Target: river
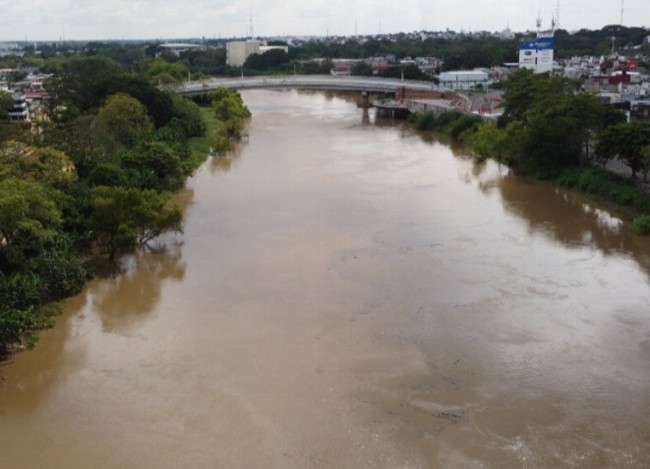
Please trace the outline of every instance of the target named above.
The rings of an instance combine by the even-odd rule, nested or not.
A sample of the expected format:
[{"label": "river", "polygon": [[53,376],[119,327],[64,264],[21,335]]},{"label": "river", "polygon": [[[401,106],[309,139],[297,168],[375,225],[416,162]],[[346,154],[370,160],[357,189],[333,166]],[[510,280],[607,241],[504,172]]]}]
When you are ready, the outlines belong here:
[{"label": "river", "polygon": [[253,115],[246,140],[232,156],[207,160],[177,199],[186,213],[185,233],[162,238],[152,251],[123,259],[123,276],[93,279],[81,294],[69,300],[55,327],[43,333],[36,348],[0,365],[0,466],[10,468],[207,468],[650,467],[650,239],[633,236],[617,218],[585,200],[546,183],[522,180],[492,162],[478,166],[459,149],[432,137],[422,137],[404,125],[376,122],[347,98],[320,93],[249,91],[242,94]]}]

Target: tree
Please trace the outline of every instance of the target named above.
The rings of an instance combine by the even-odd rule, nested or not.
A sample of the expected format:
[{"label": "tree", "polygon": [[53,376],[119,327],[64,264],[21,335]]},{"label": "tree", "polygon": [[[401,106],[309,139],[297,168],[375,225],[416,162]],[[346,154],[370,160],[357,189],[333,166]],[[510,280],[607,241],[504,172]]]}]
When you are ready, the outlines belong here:
[{"label": "tree", "polygon": [[151,190],[141,190],[130,188],[99,186],[93,190],[91,225],[95,232],[100,246],[108,256],[110,261],[114,262],[119,254],[132,251],[139,245],[144,244],[164,232],[171,231],[181,231],[182,215],[179,207],[165,208],[166,197]]},{"label": "tree", "polygon": [[351,70],[351,74],[357,76],[373,76],[373,66],[365,61],[358,61],[352,66]]},{"label": "tree", "polygon": [[108,58],[99,56],[86,57],[76,56],[66,62],[63,67],[50,84],[55,96],[54,105],[62,104],[67,107],[73,107],[82,113],[92,109],[97,109],[107,96],[116,92],[115,88],[129,77],[119,64]]},{"label": "tree", "polygon": [[391,67],[379,73],[383,77],[396,78],[402,78],[412,80],[429,80],[430,78],[420,70],[418,66],[414,64],[410,64],[405,66],[399,66]]},{"label": "tree", "polygon": [[135,150],[126,153],[123,157],[122,162],[124,166],[135,170],[141,175],[141,183],[140,188],[147,189],[153,189],[157,191],[172,191],[180,189],[183,185],[186,177],[189,175],[190,167],[188,163],[181,158],[181,155],[164,142],[148,142],[143,144]]},{"label": "tree", "polygon": [[174,117],[170,123],[183,131],[185,138],[197,137],[204,136],[206,129],[206,125],[202,117],[200,107],[190,99],[174,94],[172,98]]},{"label": "tree", "polygon": [[468,143],[476,155],[478,155],[480,160],[491,159],[500,162],[504,162],[504,154],[506,150],[505,145],[505,131],[496,127],[495,125],[486,123],[482,125],[472,134]]},{"label": "tree", "polygon": [[97,119],[100,123],[105,124],[112,136],[120,143],[125,146],[132,146],[141,141],[152,134],[153,130],[153,126],[149,115],[146,108],[136,99],[128,95],[122,93],[118,93],[109,97],[99,110]]},{"label": "tree", "polygon": [[76,179],[76,173],[74,164],[64,153],[50,147],[43,147],[39,148],[15,142],[11,142],[0,149],[0,172],[5,171],[21,179],[36,182],[46,186],[62,190],[68,188]]},{"label": "tree", "polygon": [[650,122],[644,121],[633,121],[629,123],[621,123],[604,129],[598,136],[596,147],[596,153],[599,158],[605,161],[612,158],[617,158],[624,162],[632,171],[632,177],[635,178],[638,171],[645,171],[647,168],[643,153],[645,148],[650,145]]},{"label": "tree", "polygon": [[252,54],[248,56],[244,64],[244,68],[248,70],[253,70],[266,71],[279,68],[289,62],[289,55],[282,49],[272,49],[260,54]]},{"label": "tree", "polygon": [[96,165],[116,155],[121,145],[109,129],[107,122],[99,119],[94,115],[84,115],[73,120],[67,124],[59,136],[55,137],[58,147],[65,149],[65,153],[69,154],[74,163],[80,178],[86,178]]},{"label": "tree", "polygon": [[9,111],[13,105],[13,98],[10,94],[0,90],[0,121],[7,120]]},{"label": "tree", "polygon": [[501,121],[502,126],[513,120],[521,120],[525,119],[527,113],[541,109],[545,106],[551,104],[566,93],[568,86],[568,81],[562,77],[543,74],[535,74],[532,70],[526,69],[520,69],[515,72],[502,84],[504,91],[504,112]]},{"label": "tree", "polygon": [[586,93],[576,92],[576,84],[562,77],[543,74],[534,74],[531,70],[521,69],[504,82],[504,112],[498,122],[500,128],[511,129],[505,133],[510,133],[515,139],[505,139],[514,143],[507,151],[519,153],[508,155],[507,159],[514,164],[513,169],[525,173],[546,177],[555,175],[563,168],[579,165],[589,158],[590,144],[594,137],[600,130],[618,119],[620,115],[609,112],[595,97]]},{"label": "tree", "polygon": [[34,270],[41,280],[41,296],[46,301],[56,301],[71,296],[80,292],[88,276],[87,272],[83,267],[80,259],[73,250],[71,241],[66,235],[58,234],[47,243],[42,251],[35,260],[36,266]]},{"label": "tree", "polygon": [[61,221],[60,211],[52,197],[52,192],[39,183],[11,176],[0,182],[0,261],[0,268],[6,271],[15,270],[23,268],[29,259],[37,255],[45,242],[53,236]]},{"label": "tree", "polygon": [[250,112],[243,102],[241,96],[238,91],[226,88],[219,88],[209,95],[213,108],[218,119],[222,121],[226,121],[233,118],[238,118],[242,119],[250,117]]},{"label": "tree", "polygon": [[155,59],[144,62],[142,74],[151,84],[158,85],[160,77],[170,77],[175,84],[187,77],[188,69],[186,65],[181,62],[170,63],[162,58],[155,58]]},{"label": "tree", "polygon": [[650,145],[646,145],[648,146],[643,147],[640,152],[643,160],[644,174],[644,181],[647,180],[647,174],[650,169]]}]

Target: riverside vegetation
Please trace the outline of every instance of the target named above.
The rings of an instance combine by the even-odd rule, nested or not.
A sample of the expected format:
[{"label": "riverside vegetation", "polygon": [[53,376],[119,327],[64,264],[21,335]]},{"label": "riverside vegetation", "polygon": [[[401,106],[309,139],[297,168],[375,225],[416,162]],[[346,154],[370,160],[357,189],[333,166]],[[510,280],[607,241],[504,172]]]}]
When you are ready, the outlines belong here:
[{"label": "riverside vegetation", "polygon": [[[504,114],[495,124],[482,122],[480,118],[455,112],[445,112],[437,116],[430,113],[414,114],[411,119],[417,129],[442,132],[467,144],[478,160],[490,158],[507,165],[516,173],[520,175],[553,180],[565,187],[591,195],[608,204],[628,218],[632,218],[632,229],[638,234],[650,234],[650,195],[639,187],[636,174],[641,173],[645,181],[650,167],[650,122],[627,122],[622,112],[604,106],[595,96],[579,91],[577,83],[562,77],[534,73],[528,70],[519,70],[503,83],[504,95]],[[603,168],[610,159],[617,159],[632,170],[632,179],[623,177]]]},{"label": "riverside vegetation", "polygon": [[78,293],[101,259],[113,265],[119,257],[136,249],[162,233],[182,230],[182,214],[179,208],[168,204],[172,192],[179,190],[212,148],[219,152],[226,152],[241,135],[245,119],[250,115],[236,91],[221,89],[208,96],[210,108],[201,108],[191,100],[159,89],[145,74],[134,74],[109,58],[73,56],[58,64],[59,71],[48,87],[53,96],[46,118],[29,125],[0,122],[0,358],[35,342],[37,329],[50,325],[62,299]]}]

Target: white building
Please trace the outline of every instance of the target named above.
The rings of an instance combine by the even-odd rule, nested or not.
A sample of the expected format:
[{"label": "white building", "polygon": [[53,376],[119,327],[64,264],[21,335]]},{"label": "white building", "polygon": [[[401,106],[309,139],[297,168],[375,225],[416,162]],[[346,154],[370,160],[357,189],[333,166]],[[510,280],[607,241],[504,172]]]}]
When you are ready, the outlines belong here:
[{"label": "white building", "polygon": [[21,93],[13,93],[13,107],[9,111],[8,116],[10,121],[30,121],[30,114],[28,104],[25,95]]},{"label": "white building", "polygon": [[286,53],[290,52],[289,51],[289,47],[288,46],[278,45],[261,45],[260,48],[260,53],[263,54],[266,52],[273,50],[282,50]]},{"label": "white building", "polygon": [[488,73],[481,70],[475,70],[471,71],[454,71],[442,72],[439,76],[439,81],[441,86],[452,89],[461,89],[465,90],[474,89],[479,84],[483,87],[489,86],[490,82]]},{"label": "white building", "polygon": [[241,67],[249,56],[253,54],[257,54],[261,53],[261,42],[256,40],[248,40],[246,41],[234,41],[226,43],[227,57],[227,65],[235,67]]}]

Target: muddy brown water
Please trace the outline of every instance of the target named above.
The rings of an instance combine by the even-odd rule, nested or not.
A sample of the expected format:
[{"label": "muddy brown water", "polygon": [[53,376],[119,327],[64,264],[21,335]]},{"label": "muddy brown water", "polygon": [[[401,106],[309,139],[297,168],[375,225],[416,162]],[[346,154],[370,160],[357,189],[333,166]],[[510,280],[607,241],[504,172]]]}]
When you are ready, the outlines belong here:
[{"label": "muddy brown water", "polygon": [[69,301],[55,328],[44,333],[37,347],[0,365],[0,466],[8,468],[206,468],[649,467],[650,459],[650,240],[633,236],[617,218],[578,197],[543,183],[520,180],[495,164],[476,165],[457,148],[399,126],[366,118],[350,99],[317,93],[250,91],[243,95],[253,114],[248,139],[233,156],[207,161],[177,199],[186,209],[185,233],[160,240],[161,250],[126,258],[122,277],[93,280],[81,294]]}]

